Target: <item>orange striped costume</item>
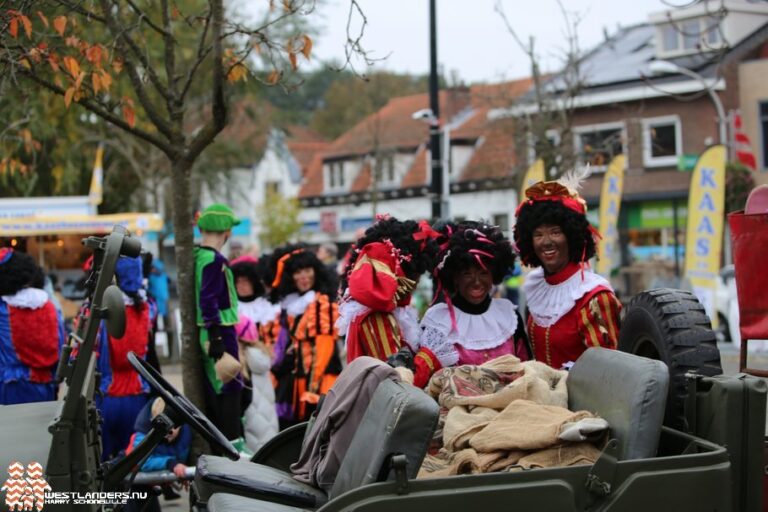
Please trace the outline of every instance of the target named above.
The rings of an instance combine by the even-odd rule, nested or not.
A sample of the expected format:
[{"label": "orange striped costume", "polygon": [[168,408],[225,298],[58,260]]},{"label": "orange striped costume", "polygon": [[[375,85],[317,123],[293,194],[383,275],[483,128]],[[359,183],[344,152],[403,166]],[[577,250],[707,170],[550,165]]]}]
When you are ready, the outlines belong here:
[{"label": "orange striped costume", "polygon": [[[534,313],[528,316],[528,333],[535,359],[544,362],[550,366],[559,369],[566,363],[575,361],[588,347],[599,346],[616,349],[618,341],[621,304],[609,286],[599,285],[586,292],[576,300],[572,308],[551,325],[547,326],[537,324]],[[571,264],[558,274],[546,278],[548,283],[555,286],[574,276],[580,271],[579,264]]]},{"label": "orange striped costume", "polygon": [[305,421],[312,412],[321,394],[325,394],[333,384],[341,371],[341,364],[336,342],[338,335],[335,325],[338,315],[338,305],[331,302],[326,294],[316,293],[314,300],[308,304],[303,313],[292,317],[285,316],[282,325],[287,329],[290,337],[289,346],[285,356],[285,362],[282,366],[283,375],[276,375],[279,381],[276,393],[277,402],[291,405],[293,421]]}]

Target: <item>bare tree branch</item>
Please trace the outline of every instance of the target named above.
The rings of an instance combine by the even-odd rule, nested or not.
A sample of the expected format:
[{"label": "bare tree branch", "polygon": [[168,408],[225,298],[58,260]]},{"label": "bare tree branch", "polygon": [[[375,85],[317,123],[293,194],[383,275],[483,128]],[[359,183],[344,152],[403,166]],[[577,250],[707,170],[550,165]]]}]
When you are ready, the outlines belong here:
[{"label": "bare tree branch", "polygon": [[[131,53],[135,54],[142,60],[141,51],[129,35],[126,30],[122,28],[110,9],[109,0],[101,0],[102,8],[106,15],[107,25],[113,36],[118,40],[118,45],[125,47],[122,52],[125,68],[132,86],[140,103],[150,120],[157,128],[162,133],[170,140],[174,137],[170,124],[157,111],[158,107],[152,101],[147,92],[135,62],[130,57]],[[168,91],[158,81],[155,86],[163,97],[168,98]],[[154,72],[149,64],[142,61],[143,69],[149,72],[150,78]],[[129,47],[133,51],[127,51]]]},{"label": "bare tree branch", "polygon": [[[163,28],[154,23],[148,15],[137,6],[134,0],[125,0],[131,8],[139,17],[139,22],[143,22],[145,23],[159,34],[165,37],[171,35],[169,31],[169,27],[167,25]],[[165,10],[166,5],[162,8]],[[164,4],[168,4],[165,1]]]},{"label": "bare tree branch", "polygon": [[186,79],[178,99],[183,102],[193,81],[196,71],[207,56],[213,49],[213,44],[205,48],[205,42],[211,22],[212,11],[210,9],[205,18],[203,30],[198,41],[197,57],[190,67]]},{"label": "bare tree branch", "polygon": [[223,42],[221,38],[224,17],[221,2],[211,1],[212,24],[211,28],[214,50],[214,59],[212,73],[212,118],[197,134],[188,145],[187,157],[192,161],[210,144],[218,133],[226,126],[227,116],[227,105],[224,92],[224,85],[225,76],[223,72]]},{"label": "bare tree branch", "polygon": [[180,116],[176,103],[178,100],[178,96],[176,70],[175,49],[177,44],[172,33],[171,15],[168,0],[162,0],[161,3],[163,22],[163,35],[165,55],[165,66],[168,83],[169,101],[168,109],[171,117],[176,117]]}]

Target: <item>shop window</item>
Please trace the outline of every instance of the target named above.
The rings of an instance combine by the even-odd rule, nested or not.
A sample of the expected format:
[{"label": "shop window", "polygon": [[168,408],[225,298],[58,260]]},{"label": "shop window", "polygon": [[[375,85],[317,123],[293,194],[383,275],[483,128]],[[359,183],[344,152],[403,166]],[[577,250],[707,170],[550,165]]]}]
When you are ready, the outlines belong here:
[{"label": "shop window", "polygon": [[682,154],[681,131],[681,124],[678,116],[667,116],[663,117],[643,119],[643,143],[644,167],[673,166],[677,164],[678,157]]},{"label": "shop window", "polygon": [[575,138],[575,145],[581,164],[590,164],[593,172],[604,172],[614,156],[624,153],[624,127],[622,123],[607,124],[588,126],[582,126],[574,128]]}]

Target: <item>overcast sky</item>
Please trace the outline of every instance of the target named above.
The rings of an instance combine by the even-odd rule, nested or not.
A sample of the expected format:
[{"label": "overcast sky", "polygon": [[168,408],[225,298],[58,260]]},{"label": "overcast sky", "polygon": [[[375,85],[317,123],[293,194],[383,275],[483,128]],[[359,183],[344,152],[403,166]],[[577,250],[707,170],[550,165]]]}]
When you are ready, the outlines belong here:
[{"label": "overcast sky", "polygon": [[[530,68],[527,59],[507,31],[503,21],[494,9],[497,0],[437,0],[438,31],[438,60],[447,73],[455,70],[466,83],[490,82],[527,76]],[[377,57],[389,57],[375,68],[418,74],[428,74],[429,58],[429,0],[358,0],[368,19],[363,45]],[[582,16],[579,33],[582,49],[586,50],[603,40],[604,28],[613,35],[619,26],[626,26],[646,21],[649,13],[669,8],[660,0],[562,0],[567,10]],[[563,34],[565,25],[556,0],[501,0],[508,18],[521,37],[535,36],[538,52],[548,70],[556,69],[558,51],[564,47]],[[320,8],[326,33],[317,41],[313,50],[315,57],[323,59],[343,57],[349,0],[329,0]],[[685,0],[666,0],[670,5],[683,4]]]}]

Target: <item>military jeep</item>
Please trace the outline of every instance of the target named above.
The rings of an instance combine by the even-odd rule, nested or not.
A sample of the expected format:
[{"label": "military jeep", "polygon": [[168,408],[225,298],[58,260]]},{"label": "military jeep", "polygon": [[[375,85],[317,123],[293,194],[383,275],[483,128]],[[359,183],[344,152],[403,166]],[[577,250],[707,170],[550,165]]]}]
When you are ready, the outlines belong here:
[{"label": "military jeep", "polygon": [[[590,349],[576,362],[568,377],[569,408],[591,410],[610,423],[610,439],[595,464],[591,465],[426,479],[415,479],[437,420],[437,404],[423,392],[407,384],[385,381],[375,391],[331,488],[322,490],[292,479],[288,466],[297,460],[307,428],[303,424],[283,431],[264,446],[250,461],[240,461],[232,445],[188,400],[138,358],[130,358],[133,365],[170,407],[154,419],[152,430],[139,447],[119,462],[100,464],[99,417],[93,402],[97,381],[93,348],[101,321],[118,338],[124,328],[123,303],[119,290],[110,283],[118,256],[139,254],[139,243],[117,226],[109,236],[85,238],[84,244],[94,250],[95,262],[89,284],[89,309],[81,316],[77,331],[63,350],[57,374],[66,387],[63,401],[0,407],[0,463],[39,461],[44,464],[45,478],[54,492],[125,491],[142,460],[174,425],[186,422],[228,457],[201,456],[193,486],[192,507],[200,511],[317,511],[462,510],[493,507],[550,510],[761,510],[762,504],[766,387],[763,381],[747,375],[719,376],[719,354],[703,308],[691,294],[674,290],[655,290],[639,294],[626,308],[620,347],[627,352]],[[96,510],[99,504],[77,505],[71,503],[50,508],[58,510]]]},{"label": "military jeep", "polygon": [[220,511],[380,511],[469,510],[519,507],[524,510],[682,510],[755,511],[763,509],[763,449],[765,434],[766,386],[762,380],[743,374],[729,377],[721,375],[719,351],[703,307],[691,293],[666,288],[641,293],[626,307],[619,351],[594,348],[587,350],[570,371],[567,382],[570,410],[591,410],[609,421],[611,439],[593,465],[423,479],[415,478],[426,451],[437,416],[437,405],[425,394],[409,385],[384,382],[377,388],[345,456],[333,486],[322,490],[293,479],[288,466],[298,458],[306,428],[301,425],[280,433],[247,462],[235,462],[204,455],[198,463],[192,503],[195,510]]}]

